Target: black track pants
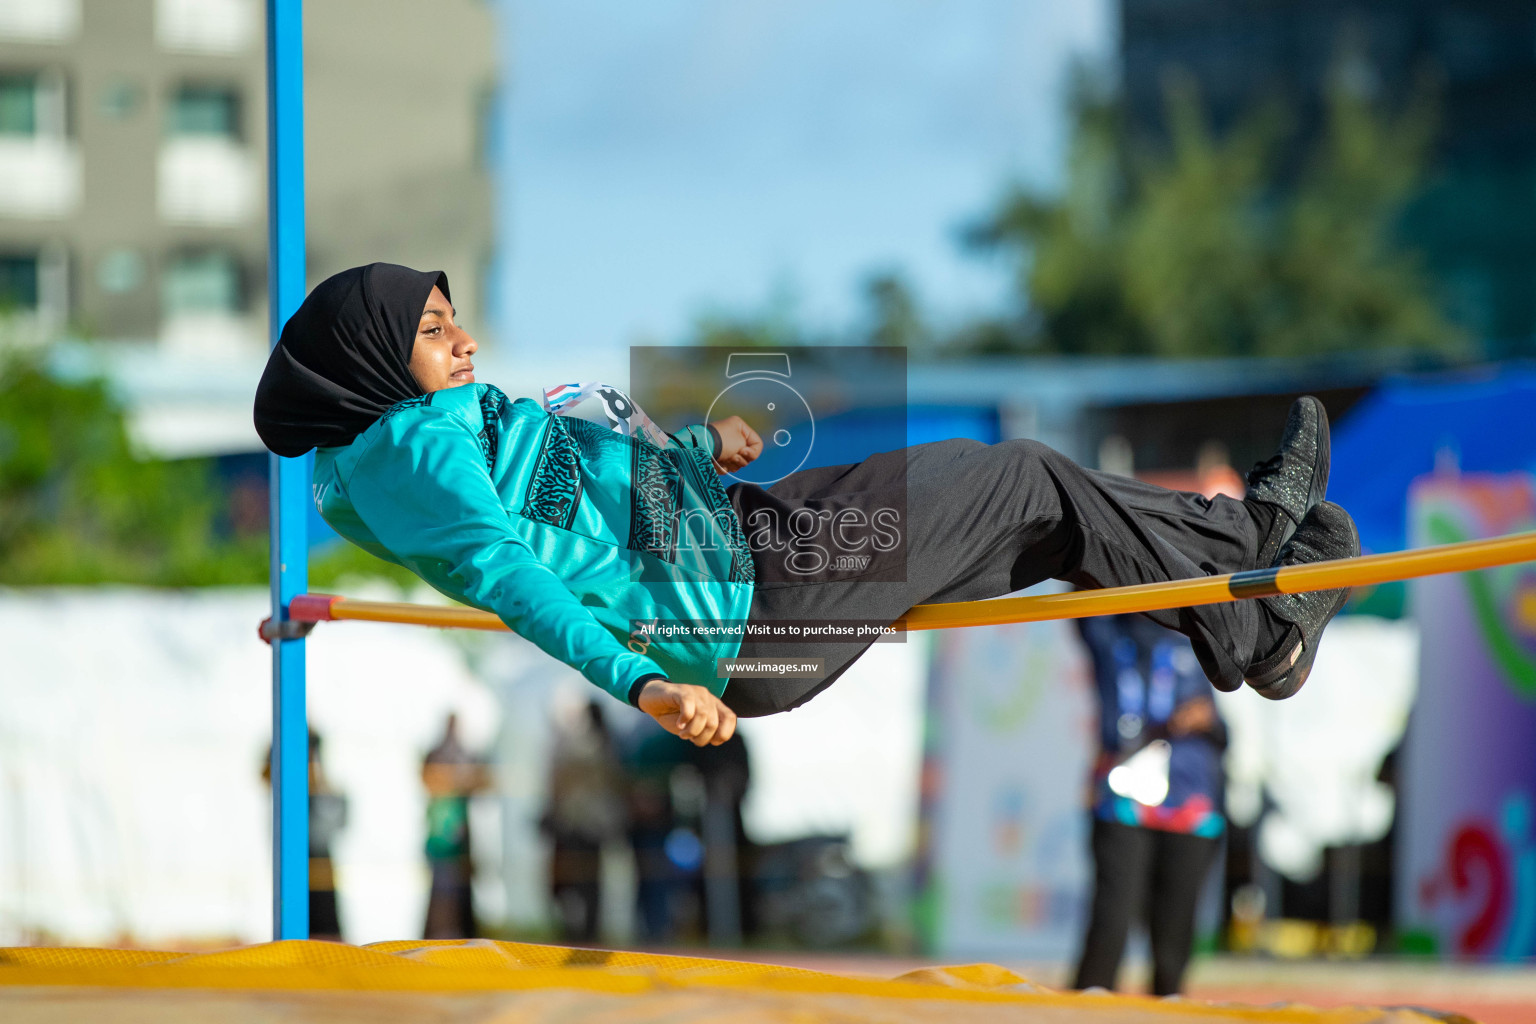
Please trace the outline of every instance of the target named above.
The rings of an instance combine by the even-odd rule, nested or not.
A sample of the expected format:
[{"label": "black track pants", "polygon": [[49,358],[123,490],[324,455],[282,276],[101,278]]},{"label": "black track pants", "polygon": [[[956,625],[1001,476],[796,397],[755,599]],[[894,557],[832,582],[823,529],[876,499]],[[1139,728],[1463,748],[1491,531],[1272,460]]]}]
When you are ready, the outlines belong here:
[{"label": "black track pants", "polygon": [[[1081,467],[1038,441],[1012,440],[991,445],[957,438],[878,454],[856,464],[800,471],[766,487],[739,482],[727,489],[753,550],[758,575],[749,621],[849,619],[890,624],[916,604],[999,597],[1053,577],[1094,589],[1248,570],[1271,521],[1263,506],[1175,491]],[[824,674],[817,678],[732,678],[723,698],[740,716],[761,716],[795,708],[835,680],[873,641],[866,639],[813,643],[748,638],[739,656],[823,658]],[[1261,612],[1252,600],[1151,613],[1153,620],[1188,635],[1207,675],[1228,689],[1238,686],[1259,638]],[[894,508],[900,543],[862,563],[872,543],[842,566],[804,573],[807,545],[838,553],[831,529],[839,515],[872,517],[877,510]],[[775,530],[798,521],[801,534],[820,531],[810,542],[788,547],[764,542]],[[843,534],[860,540],[858,529]]]},{"label": "black track pants", "polygon": [[1145,907],[1153,961],[1152,992],[1159,996],[1179,993],[1193,945],[1195,918],[1199,895],[1219,845],[1219,839],[1156,830],[1095,819],[1092,830],[1095,880],[1089,923],[1073,988],[1114,988],[1130,927]]}]

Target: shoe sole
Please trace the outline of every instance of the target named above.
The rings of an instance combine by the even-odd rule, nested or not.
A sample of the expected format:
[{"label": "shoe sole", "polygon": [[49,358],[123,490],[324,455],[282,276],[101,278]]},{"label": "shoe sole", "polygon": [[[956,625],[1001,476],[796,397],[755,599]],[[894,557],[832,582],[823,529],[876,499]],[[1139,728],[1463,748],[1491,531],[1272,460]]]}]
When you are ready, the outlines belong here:
[{"label": "shoe sole", "polygon": [[1320,625],[1316,628],[1314,637],[1308,638],[1304,632],[1300,641],[1296,644],[1290,662],[1260,678],[1249,678],[1244,681],[1261,696],[1271,700],[1283,700],[1292,696],[1300,690],[1308,678],[1316,657],[1317,641],[1327,626],[1348,601],[1349,592],[1346,588],[1335,601]]},{"label": "shoe sole", "polygon": [[[1292,696],[1301,689],[1309,675],[1315,658],[1319,639],[1329,623],[1346,604],[1351,592],[1348,587],[1335,592],[1333,599],[1320,621],[1309,629],[1305,628],[1298,622],[1291,620],[1300,637],[1287,660],[1257,676],[1245,678],[1245,682],[1263,697],[1273,700],[1283,700]],[[1360,552],[1358,529],[1350,516],[1340,508],[1350,531],[1350,554],[1344,557],[1358,556]],[[1301,562],[1292,564],[1309,564]]]}]

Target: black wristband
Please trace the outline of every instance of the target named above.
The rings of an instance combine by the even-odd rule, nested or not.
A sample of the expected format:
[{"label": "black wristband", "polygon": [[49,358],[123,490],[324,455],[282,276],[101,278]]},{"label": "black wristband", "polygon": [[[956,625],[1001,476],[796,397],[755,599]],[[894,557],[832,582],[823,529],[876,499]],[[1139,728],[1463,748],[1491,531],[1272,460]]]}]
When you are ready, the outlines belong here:
[{"label": "black wristband", "polygon": [[712,458],[718,459],[723,451],[723,441],[721,436],[717,429],[711,424],[705,424],[711,436],[713,445]]},{"label": "black wristband", "polygon": [[627,703],[639,709],[639,695],[648,681],[657,680],[665,682],[669,681],[664,675],[657,673],[647,673],[634,681],[629,689],[627,696]]}]

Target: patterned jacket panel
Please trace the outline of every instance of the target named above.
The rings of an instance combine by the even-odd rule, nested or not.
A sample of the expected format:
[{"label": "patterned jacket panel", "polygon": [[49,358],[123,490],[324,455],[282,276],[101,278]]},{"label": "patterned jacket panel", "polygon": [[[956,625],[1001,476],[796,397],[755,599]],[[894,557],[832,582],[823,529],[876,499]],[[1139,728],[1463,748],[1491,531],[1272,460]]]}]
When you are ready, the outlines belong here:
[{"label": "patterned jacket panel", "polygon": [[648,557],[641,560],[653,571],[652,561],[668,563],[687,573],[731,583],[754,583],[753,563],[740,523],[712,466],[709,434],[701,427],[680,431],[673,446],[661,449],[642,438],[627,437],[588,420],[551,415],[530,399],[504,403],[493,415],[503,435],[513,438],[505,464],[490,469],[500,486],[506,507],[533,522],[565,530]]},{"label": "patterned jacket panel", "polygon": [[512,628],[622,700],[634,680],[652,671],[722,692],[723,682],[715,679],[715,659],[736,654],[739,636],[700,642],[636,636],[636,622],[660,619],[715,623],[745,620],[753,586],[752,561],[738,521],[712,468],[710,435],[703,425],[680,431],[666,449],[580,419],[552,415],[530,399],[510,400],[495,387],[477,384],[432,393],[396,406],[349,446],[319,451],[314,476],[320,513],[342,535],[386,559],[405,565],[449,597],[497,613]]}]

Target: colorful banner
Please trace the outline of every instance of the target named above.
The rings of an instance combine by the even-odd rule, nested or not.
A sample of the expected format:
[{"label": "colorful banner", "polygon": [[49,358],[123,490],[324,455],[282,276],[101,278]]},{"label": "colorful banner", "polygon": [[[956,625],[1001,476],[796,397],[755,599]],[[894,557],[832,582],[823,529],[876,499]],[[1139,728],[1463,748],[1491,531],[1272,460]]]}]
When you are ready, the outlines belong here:
[{"label": "colorful banner", "polygon": [[[1507,960],[1536,956],[1536,727],[1536,564],[1414,580],[1410,593],[1411,609],[1421,629],[1419,695],[1404,744],[1398,843],[1397,917],[1407,947],[1449,956]],[[1536,528],[1536,479],[1527,474],[1421,477],[1410,492],[1410,535],[1415,546],[1497,536]]]},{"label": "colorful banner", "polygon": [[921,817],[919,882],[924,942],[935,954],[1064,960],[1076,954],[1091,875],[1087,846],[1089,765],[1095,748],[1096,711],[1086,658],[1072,622],[1057,621],[943,631],[936,635],[930,687]]}]

